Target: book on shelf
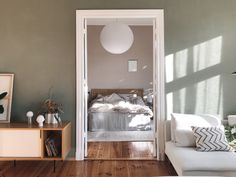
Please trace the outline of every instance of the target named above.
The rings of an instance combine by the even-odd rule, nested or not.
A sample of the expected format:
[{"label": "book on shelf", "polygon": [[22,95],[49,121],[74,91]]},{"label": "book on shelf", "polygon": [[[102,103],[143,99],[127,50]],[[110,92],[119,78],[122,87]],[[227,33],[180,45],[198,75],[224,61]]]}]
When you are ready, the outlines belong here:
[{"label": "book on shelf", "polygon": [[52,155],[52,153],[49,146],[47,142],[47,141],[46,139],[45,144],[47,155],[51,157]]},{"label": "book on shelf", "polygon": [[55,140],[51,137],[48,137],[45,141],[45,146],[47,154],[49,157],[54,157],[58,156],[59,153],[58,148],[55,144]]}]

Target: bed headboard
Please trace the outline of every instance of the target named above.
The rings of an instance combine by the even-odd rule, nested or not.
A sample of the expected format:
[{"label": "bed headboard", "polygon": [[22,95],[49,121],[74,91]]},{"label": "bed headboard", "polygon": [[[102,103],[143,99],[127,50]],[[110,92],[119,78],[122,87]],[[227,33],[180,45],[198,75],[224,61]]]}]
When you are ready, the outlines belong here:
[{"label": "bed headboard", "polygon": [[91,89],[90,94],[90,100],[91,100],[97,97],[98,94],[100,94],[104,96],[109,95],[113,93],[122,94],[136,94],[141,97],[143,97],[143,89]]}]

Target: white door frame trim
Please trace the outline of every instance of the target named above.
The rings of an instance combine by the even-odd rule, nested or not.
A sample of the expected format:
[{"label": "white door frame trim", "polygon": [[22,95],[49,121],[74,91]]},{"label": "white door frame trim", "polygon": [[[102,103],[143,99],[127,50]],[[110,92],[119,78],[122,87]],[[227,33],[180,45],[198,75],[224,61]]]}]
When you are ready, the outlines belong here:
[{"label": "white door frame trim", "polygon": [[165,68],[164,45],[164,10],[160,9],[144,9],[142,10],[76,10],[76,160],[84,160],[84,109],[84,102],[83,104],[84,96],[84,54],[85,56],[84,48],[84,44],[83,37],[86,32],[84,29],[84,23],[86,19],[93,18],[149,18],[153,19],[153,23],[156,27],[155,35],[153,43],[154,47],[154,67],[155,69],[153,75],[153,87],[156,88],[156,92],[154,89],[154,100],[155,102],[154,115],[156,118],[156,126],[158,130],[157,139],[157,160],[164,160],[164,146],[165,142],[164,135],[164,122],[166,118],[165,113]]}]

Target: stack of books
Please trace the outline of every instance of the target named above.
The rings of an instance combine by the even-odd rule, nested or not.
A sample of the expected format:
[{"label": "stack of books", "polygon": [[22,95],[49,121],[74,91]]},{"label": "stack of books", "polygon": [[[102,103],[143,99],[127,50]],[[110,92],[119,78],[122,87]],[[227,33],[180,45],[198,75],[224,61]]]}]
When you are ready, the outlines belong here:
[{"label": "stack of books", "polygon": [[55,142],[53,138],[48,137],[45,141],[45,145],[48,157],[49,156],[50,157],[54,157],[58,156],[58,150],[55,144]]}]

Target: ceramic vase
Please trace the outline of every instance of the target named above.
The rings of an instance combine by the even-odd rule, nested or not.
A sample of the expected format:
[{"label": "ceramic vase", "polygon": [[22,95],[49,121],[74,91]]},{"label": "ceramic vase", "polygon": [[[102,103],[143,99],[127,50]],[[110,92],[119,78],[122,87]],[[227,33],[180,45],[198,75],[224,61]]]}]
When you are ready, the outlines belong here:
[{"label": "ceramic vase", "polygon": [[55,117],[56,115],[58,118],[58,113],[47,113],[49,114],[45,114],[45,123],[50,124],[57,124],[58,123]]}]

